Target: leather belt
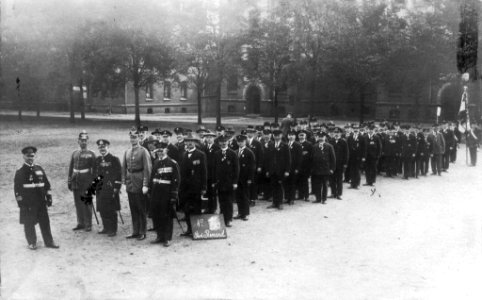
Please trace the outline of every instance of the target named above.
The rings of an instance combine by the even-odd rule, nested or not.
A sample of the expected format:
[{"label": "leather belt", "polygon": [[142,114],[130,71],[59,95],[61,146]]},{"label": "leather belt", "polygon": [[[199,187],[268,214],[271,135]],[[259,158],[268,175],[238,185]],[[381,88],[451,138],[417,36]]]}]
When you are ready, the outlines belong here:
[{"label": "leather belt", "polygon": [[73,169],[73,173],[79,173],[81,174],[90,172],[90,169]]},{"label": "leather belt", "polygon": [[28,184],[23,184],[23,188],[31,188],[44,187],[45,183],[32,183]]},{"label": "leather belt", "polygon": [[169,180],[157,179],[153,179],[154,184],[155,183],[164,184],[169,184],[172,182]]}]

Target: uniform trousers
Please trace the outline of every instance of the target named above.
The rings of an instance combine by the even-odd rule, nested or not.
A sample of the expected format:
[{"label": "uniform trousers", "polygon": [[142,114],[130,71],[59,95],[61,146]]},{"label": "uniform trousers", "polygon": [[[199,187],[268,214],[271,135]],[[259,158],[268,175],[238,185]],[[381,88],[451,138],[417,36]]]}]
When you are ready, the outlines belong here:
[{"label": "uniform trousers", "polygon": [[431,166],[433,174],[438,174],[440,175],[442,171],[442,154],[433,154],[432,158],[431,159]]},{"label": "uniform trousers", "polygon": [[26,207],[21,209],[28,210],[27,213],[28,216],[24,222],[24,230],[26,238],[28,244],[36,244],[37,240],[35,225],[37,219],[39,224],[44,243],[46,245],[52,245],[53,243],[48,212],[46,206],[39,207]]},{"label": "uniform trousers", "polygon": [[271,189],[273,197],[273,205],[277,207],[279,207],[282,203],[284,196],[284,179],[283,175],[273,174],[271,174]]},{"label": "uniform trousers", "polygon": [[397,164],[397,157],[395,156],[387,156],[385,157],[386,167],[386,175],[389,176],[396,176],[397,174],[398,165]]},{"label": "uniform trousers", "polygon": [[367,184],[372,184],[376,182],[377,168],[377,166],[378,160],[373,158],[367,158],[365,164],[365,175]]},{"label": "uniform trousers", "polygon": [[99,212],[102,220],[103,228],[107,233],[116,233],[117,231],[117,222],[118,224],[117,217],[117,212],[114,210],[103,210]]},{"label": "uniform trousers", "polygon": [[147,213],[146,212],[147,198],[144,194],[140,193],[134,193],[128,192],[129,207],[130,207],[132,221],[133,231],[133,235],[146,234]]},{"label": "uniform trousers", "polygon": [[286,197],[288,201],[290,201],[295,200],[297,184],[298,176],[298,174],[293,173],[295,172],[290,172],[290,174],[286,180]]},{"label": "uniform trousers", "polygon": [[92,226],[92,203],[88,204],[85,200],[82,199],[82,195],[83,197],[85,191],[78,189],[74,189],[73,192],[75,205],[76,209],[77,219],[77,224],[86,228],[91,228]]},{"label": "uniform trousers", "polygon": [[263,199],[267,201],[272,197],[273,197],[273,191],[272,187],[271,178],[266,176],[267,175],[263,175],[262,186],[263,184]]},{"label": "uniform trousers", "polygon": [[457,146],[455,146],[450,152],[450,161],[451,163],[455,163],[457,156]]},{"label": "uniform trousers", "polygon": [[477,162],[477,147],[469,147],[470,159],[472,167],[473,166],[475,166]]},{"label": "uniform trousers", "polygon": [[298,177],[298,184],[299,198],[304,200],[309,198],[309,184],[308,179],[309,181],[309,175],[307,174],[300,173]]},{"label": "uniform trousers", "polygon": [[360,170],[360,162],[356,160],[353,160],[349,165],[350,171],[350,175],[351,187],[354,188],[358,187],[360,184],[361,179]]},{"label": "uniform trousers", "polygon": [[171,205],[170,198],[170,185],[161,184],[161,186],[156,188],[155,198],[152,199],[151,206],[152,213],[153,219],[153,224],[157,234],[157,238],[164,242],[170,241],[172,239],[173,229],[173,225],[174,209]]},{"label": "uniform trousers", "polygon": [[188,228],[188,232],[192,232],[192,229],[190,217],[192,215],[200,215],[202,212],[202,205],[201,194],[200,192],[192,191],[182,191],[181,193],[181,197],[182,201],[184,204],[184,210],[186,221]]},{"label": "uniform trousers", "polygon": [[250,213],[250,201],[249,197],[250,185],[249,186],[246,182],[240,183],[242,182],[238,182],[238,186],[235,192],[236,196],[236,200],[238,209],[238,214],[243,217],[248,216]]},{"label": "uniform trousers", "polygon": [[327,196],[328,181],[329,181],[330,176],[328,175],[312,175],[312,189],[316,199],[316,201],[322,201],[326,200]]},{"label": "uniform trousers", "polygon": [[447,150],[442,156],[442,170],[447,170],[449,169],[450,157],[450,151],[452,150]]},{"label": "uniform trousers", "polygon": [[208,200],[207,206],[207,212],[210,214],[214,214],[217,210],[217,203],[216,192],[215,188],[212,187],[212,179],[208,179],[207,181],[207,185],[206,196]]},{"label": "uniform trousers", "polygon": [[414,177],[415,161],[416,160],[412,157],[406,157],[402,160],[404,161],[403,168],[403,172],[404,178],[413,177]]},{"label": "uniform trousers", "polygon": [[343,167],[341,168],[337,168],[331,176],[330,179],[331,192],[334,197],[337,197],[342,196],[343,188],[343,175],[344,171]]},{"label": "uniform trousers", "polygon": [[220,214],[222,214],[224,218],[225,224],[226,224],[232,221],[233,217],[233,207],[234,191],[223,191],[219,190],[218,193],[220,210]]}]

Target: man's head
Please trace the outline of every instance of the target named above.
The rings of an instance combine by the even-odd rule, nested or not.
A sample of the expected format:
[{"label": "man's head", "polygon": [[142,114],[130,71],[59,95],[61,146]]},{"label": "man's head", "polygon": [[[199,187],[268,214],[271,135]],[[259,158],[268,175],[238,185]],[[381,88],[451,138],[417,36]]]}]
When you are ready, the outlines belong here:
[{"label": "man's head", "polygon": [[216,134],[211,131],[207,131],[206,133],[205,131],[204,137],[207,143],[211,145],[212,144],[214,143],[214,140],[216,136]]},{"label": "man's head", "polygon": [[326,141],[326,133],[324,132],[320,132],[317,134],[318,138],[318,143],[325,143]]},{"label": "man's head", "polygon": [[243,135],[238,135],[236,138],[237,143],[240,148],[244,148],[246,145],[247,137]]},{"label": "man's head", "polygon": [[189,132],[184,139],[184,140],[186,144],[186,148],[189,150],[191,150],[195,148],[196,147],[196,143],[198,140],[193,136],[192,132]]},{"label": "man's head", "polygon": [[301,130],[298,134],[298,137],[301,142],[305,141],[307,136],[306,133],[306,131],[305,130]]},{"label": "man's head", "polygon": [[139,126],[138,131],[139,139],[142,140],[147,136],[148,128],[147,126]]},{"label": "man's head", "polygon": [[221,149],[226,149],[227,147],[227,141],[228,141],[227,137],[223,136],[221,136],[220,138],[219,136],[218,142]]},{"label": "man's head", "polygon": [[86,149],[88,144],[88,135],[86,131],[84,130],[80,133],[79,134],[78,139],[78,143],[81,149]]},{"label": "man's head", "polygon": [[290,142],[294,142],[296,139],[296,131],[292,130],[287,133],[288,139]]},{"label": "man's head", "polygon": [[334,138],[337,140],[341,138],[341,136],[342,132],[340,128],[335,128],[335,130],[333,132]]},{"label": "man's head", "polygon": [[257,132],[255,128],[253,127],[255,126],[249,125],[246,129],[246,134],[249,139],[251,139],[255,136]]},{"label": "man's head", "polygon": [[225,134],[225,127],[220,125],[218,125],[215,130],[216,130],[216,136],[224,136]]},{"label": "man's head", "polygon": [[130,132],[129,131],[130,142],[132,146],[134,146],[138,145],[140,140],[139,137],[140,137],[138,129],[132,128]]},{"label": "man's head", "polygon": [[33,146],[28,146],[24,148],[23,148],[21,152],[22,152],[24,160],[26,163],[32,165],[34,162],[36,156],[37,150],[37,148]]},{"label": "man's head", "polygon": [[271,138],[271,131],[268,129],[264,129],[262,133],[262,137],[265,142],[269,141]]},{"label": "man's head", "polygon": [[99,153],[103,156],[107,154],[109,150],[110,142],[108,140],[102,139],[98,139],[96,143],[98,147]]},{"label": "man's head", "polygon": [[172,136],[172,133],[168,130],[164,130],[162,131],[161,132],[161,142],[168,144],[169,144],[171,136]]},{"label": "man's head", "polygon": [[179,141],[177,142],[182,142],[184,139],[184,130],[182,128],[178,127],[177,126],[174,130],[175,135],[176,133],[176,139]]},{"label": "man's head", "polygon": [[273,137],[276,142],[277,142],[281,141],[282,137],[282,131],[278,129],[276,130],[274,130],[273,133]]},{"label": "man's head", "polygon": [[165,143],[161,143],[163,144],[160,144],[158,149],[157,150],[157,155],[162,159],[168,157],[168,149],[166,144]]}]

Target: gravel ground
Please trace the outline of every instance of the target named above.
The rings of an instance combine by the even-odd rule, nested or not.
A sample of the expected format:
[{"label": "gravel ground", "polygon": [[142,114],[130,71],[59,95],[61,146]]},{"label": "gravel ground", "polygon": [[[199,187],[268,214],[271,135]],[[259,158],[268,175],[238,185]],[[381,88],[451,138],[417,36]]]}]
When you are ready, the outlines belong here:
[{"label": "gravel ground", "polygon": [[[115,239],[97,235],[98,225],[91,233],[74,232],[70,229],[76,225],[73,199],[65,184],[70,154],[76,147],[76,137],[81,126],[68,127],[64,124],[0,121],[0,209],[0,263],[1,279],[0,298],[5,299],[482,299],[480,280],[482,274],[481,215],[481,191],[482,173],[480,167],[466,167],[465,162],[465,145],[460,146],[458,159],[443,176],[431,176],[410,180],[379,178],[375,190],[365,187],[357,191],[345,189],[343,201],[329,200],[326,205],[298,202],[282,211],[266,210],[267,202],[259,201],[248,222],[235,221],[226,240],[196,241],[179,237],[180,227],[175,223],[175,235],[171,248],[148,244],[154,237],[153,232],[142,242],[124,239],[130,232],[130,215],[125,192],[121,196],[122,212],[126,224],[121,226]],[[23,161],[19,150],[28,143],[39,146],[37,163],[43,166],[53,185],[54,204],[49,210],[54,239],[62,247],[57,250],[45,248],[42,242],[36,252],[27,249],[22,227],[18,222],[18,210],[13,193],[13,174]],[[113,144],[112,153],[120,156],[129,145],[125,130],[106,125],[101,129],[93,123],[83,127],[91,134],[91,141],[108,136]],[[92,141],[90,148],[96,151]]]}]

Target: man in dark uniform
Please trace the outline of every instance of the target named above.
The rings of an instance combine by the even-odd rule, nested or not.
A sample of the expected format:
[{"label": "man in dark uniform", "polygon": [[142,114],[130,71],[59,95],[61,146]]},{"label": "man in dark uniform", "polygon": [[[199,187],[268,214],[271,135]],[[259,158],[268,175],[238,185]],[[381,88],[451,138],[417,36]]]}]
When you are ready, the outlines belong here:
[{"label": "man in dark uniform", "polygon": [[131,148],[127,149],[125,152],[121,162],[122,166],[122,181],[126,186],[126,190],[128,197],[132,220],[133,233],[125,238],[131,239],[136,238],[143,241],[146,237],[147,209],[147,200],[148,188],[152,167],[150,155],[148,151],[144,147],[140,146],[139,133],[134,127],[129,133]]},{"label": "man in dark uniform", "polygon": [[312,150],[313,146],[307,139],[307,133],[305,130],[301,130],[298,134],[299,140],[300,146],[301,144],[302,155],[299,173],[298,180],[298,184],[299,198],[305,201],[309,201],[309,179],[311,171],[312,155]]},{"label": "man in dark uniform", "polygon": [[87,132],[83,131],[79,135],[78,142],[80,149],[73,152],[71,158],[68,176],[68,187],[70,191],[73,191],[77,217],[77,226],[73,229],[74,231],[84,229],[87,231],[91,231],[92,225],[92,210],[93,208],[92,203],[87,203],[81,198],[89,188],[94,177],[93,173],[96,157],[94,152],[87,149],[88,141],[88,137]]},{"label": "man in dark uniform", "polygon": [[376,182],[377,170],[378,159],[379,159],[382,152],[380,139],[373,133],[374,127],[369,125],[366,137],[367,153],[366,157],[365,168],[365,172],[366,182],[364,185],[368,186],[372,186]]},{"label": "man in dark uniform", "polygon": [[294,203],[298,178],[300,173],[302,160],[303,156],[303,151],[302,147],[296,140],[297,132],[293,130],[287,132],[288,138],[288,145],[290,152],[291,162],[291,166],[289,176],[286,181],[286,201],[289,205],[293,205]]},{"label": "man in dark uniform", "polygon": [[191,215],[198,215],[202,213],[202,201],[201,196],[205,194],[207,189],[207,168],[206,155],[200,150],[196,148],[196,143],[199,141],[190,132],[185,138],[186,146],[186,150],[180,164],[181,182],[180,188],[179,190],[182,204],[183,202],[186,221],[188,228],[187,232],[181,234],[184,236],[192,236],[192,230],[190,218]]},{"label": "man in dark uniform", "polygon": [[358,125],[353,125],[353,135],[348,138],[348,144],[350,156],[348,161],[350,172],[350,181],[351,185],[350,188],[354,189],[358,189],[360,184],[361,178],[360,172],[361,164],[365,162],[366,156],[366,142],[364,138],[360,133]]},{"label": "man in dark uniform", "polygon": [[215,129],[216,133],[216,138],[214,140],[215,143],[219,145],[219,139],[222,137],[226,137],[225,127],[221,125],[217,125]]},{"label": "man in dark uniform", "polygon": [[100,139],[95,143],[97,143],[100,155],[96,159],[95,170],[96,186],[95,184],[96,198],[96,208],[99,212],[102,219],[103,229],[99,234],[106,234],[110,237],[116,236],[117,230],[117,211],[120,211],[120,204],[119,193],[122,182],[122,173],[120,159],[109,152],[110,141],[104,139]]},{"label": "man in dark uniform", "polygon": [[169,157],[177,162],[179,159],[179,151],[177,147],[170,142],[170,138],[172,137],[172,133],[168,130],[164,130],[159,134],[161,134],[161,138],[160,145],[162,148],[167,147],[168,151],[168,155]]},{"label": "man in dark uniform", "polygon": [[148,127],[146,126],[140,125],[137,130],[139,137],[139,142],[141,146],[147,149],[148,135]]},{"label": "man in dark uniform", "polygon": [[233,150],[236,151],[240,148],[239,147],[235,138],[235,131],[233,127],[227,127],[225,133],[226,131],[226,135],[228,138],[228,147]]},{"label": "man in dark uniform", "polygon": [[214,182],[215,162],[215,154],[220,148],[218,144],[213,141],[216,135],[215,133],[209,131],[204,134],[206,141],[203,151],[206,155],[207,165],[207,188],[206,197],[208,198],[208,202],[207,213],[210,214],[214,214],[217,209],[217,205],[216,190],[212,186]]},{"label": "man in dark uniform", "polygon": [[185,151],[184,133],[184,129],[179,127],[177,127],[174,130],[175,135],[176,133],[176,137],[177,141],[175,145],[177,147],[178,151],[178,155],[179,161],[181,160]]},{"label": "man in dark uniform", "polygon": [[250,203],[249,194],[252,183],[253,184],[256,167],[255,155],[246,145],[247,140],[246,136],[242,135],[238,135],[236,138],[239,147],[238,151],[239,171],[238,186],[236,190],[236,197],[238,209],[238,215],[233,219],[240,219],[247,222],[250,212]]},{"label": "man in dark uniform", "polygon": [[24,230],[29,249],[34,250],[37,248],[37,241],[35,225],[39,223],[44,243],[47,248],[60,248],[54,242],[52,237],[47,206],[52,206],[51,187],[45,172],[41,166],[33,164],[37,151],[36,147],[29,146],[22,149],[24,163],[21,168],[16,171],[14,179],[14,191],[17,203],[20,209],[20,224],[24,224]]},{"label": "man in dark uniform", "polygon": [[457,146],[457,141],[454,133],[450,125],[452,123],[444,123],[444,128],[443,133],[442,131],[445,141],[445,151],[443,156],[442,157],[443,164],[442,167],[442,171],[447,172],[449,168],[451,154]]},{"label": "man in dark uniform", "polygon": [[425,158],[428,151],[427,150],[427,143],[424,135],[420,128],[419,128],[416,133],[417,143],[417,150],[415,160],[416,169],[415,172],[415,176],[417,179],[419,175],[425,176],[424,172],[425,168]]},{"label": "man in dark uniform", "polygon": [[393,177],[397,175],[398,165],[398,158],[400,155],[401,146],[400,146],[394,129],[388,130],[388,135],[385,140],[384,144],[382,148],[382,152],[384,153],[385,159],[386,177]]},{"label": "man in dark uniform", "polygon": [[215,167],[212,187],[216,189],[218,192],[220,211],[224,218],[225,224],[227,227],[231,227],[231,223],[233,218],[233,210],[234,192],[237,188],[239,175],[239,166],[237,154],[227,146],[227,138],[221,135],[218,139],[220,150],[215,153]]},{"label": "man in dark uniform", "polygon": [[319,139],[317,144],[313,146],[313,157],[311,174],[312,178],[312,190],[315,195],[315,199],[312,203],[320,203],[325,204],[327,197],[327,193],[329,178],[334,172],[336,166],[336,162],[335,153],[332,145],[326,142],[326,138],[327,134],[321,131],[318,135]]},{"label": "man in dark uniform", "polygon": [[343,175],[346,168],[348,164],[349,154],[348,145],[346,141],[341,137],[342,133],[341,127],[334,130],[334,140],[332,144],[335,153],[336,165],[333,175],[331,177],[331,190],[333,195],[336,199],[340,200],[343,192]]},{"label": "man in dark uniform", "polygon": [[273,141],[270,139],[272,138],[270,129],[263,129],[263,137],[261,142],[263,149],[262,175],[261,186],[263,194],[263,199],[269,202],[272,195],[271,182],[269,176],[267,176],[269,169],[269,164],[272,147]]},{"label": "man in dark uniform", "polygon": [[402,149],[403,171],[403,178],[406,179],[410,177],[414,177],[414,168],[417,149],[417,143],[416,138],[413,134],[413,130],[409,130],[407,125],[405,131],[406,138],[403,139]]},{"label": "man in dark uniform", "polygon": [[282,211],[283,207],[282,204],[286,182],[291,166],[291,160],[289,148],[286,144],[281,141],[282,137],[282,131],[276,128],[273,132],[274,143],[270,144],[270,148],[268,151],[269,155],[268,160],[268,166],[266,174],[266,177],[270,178],[271,188],[273,195],[273,204],[266,208],[276,208]]},{"label": "man in dark uniform", "polygon": [[442,168],[442,157],[444,153],[445,149],[445,141],[442,133],[439,131],[438,124],[434,124],[432,127],[432,131],[430,135],[429,133],[428,139],[432,146],[431,163],[432,175],[437,175],[441,176]]},{"label": "man in dark uniform", "polygon": [[256,130],[252,126],[248,126],[246,130],[247,140],[246,144],[248,148],[252,150],[255,156],[256,166],[255,177],[250,187],[249,197],[251,206],[254,206],[258,197],[258,186],[262,179],[262,172],[263,158],[264,160],[263,153],[263,148],[260,142],[256,138]]},{"label": "man in dark uniform", "polygon": [[178,190],[180,182],[180,174],[179,167],[176,161],[172,159],[168,156],[169,150],[165,143],[160,145],[159,158],[153,166],[150,178],[150,187],[152,199],[152,208],[153,223],[158,237],[150,243],[162,243],[165,248],[169,246],[172,239],[173,229],[173,220],[175,212],[175,207],[178,197]]}]

